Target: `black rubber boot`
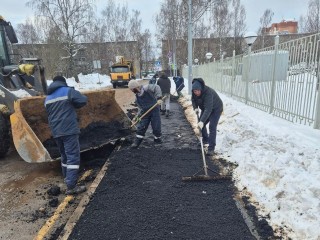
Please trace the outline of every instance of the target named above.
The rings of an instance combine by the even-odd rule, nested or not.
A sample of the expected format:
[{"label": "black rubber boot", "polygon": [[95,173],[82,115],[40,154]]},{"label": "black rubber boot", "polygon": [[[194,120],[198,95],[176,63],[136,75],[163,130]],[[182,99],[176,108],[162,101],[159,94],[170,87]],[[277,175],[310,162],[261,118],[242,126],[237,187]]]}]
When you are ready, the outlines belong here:
[{"label": "black rubber boot", "polygon": [[79,194],[86,191],[86,187],[83,185],[79,185],[81,186],[75,186],[74,188],[70,189],[69,188],[66,192],[66,195],[74,195]]},{"label": "black rubber boot", "polygon": [[131,144],[131,148],[135,148],[134,149],[138,148],[141,143],[143,139],[144,138],[135,138],[135,139],[132,145]]},{"label": "black rubber boot", "polygon": [[210,149],[209,148],[206,154],[208,156],[214,156],[215,154],[214,150]]},{"label": "black rubber boot", "polygon": [[168,119],[170,111],[168,110],[166,110],[166,113],[165,115]]},{"label": "black rubber boot", "polygon": [[160,138],[154,138],[154,143],[159,144],[163,143],[162,142],[162,139]]}]

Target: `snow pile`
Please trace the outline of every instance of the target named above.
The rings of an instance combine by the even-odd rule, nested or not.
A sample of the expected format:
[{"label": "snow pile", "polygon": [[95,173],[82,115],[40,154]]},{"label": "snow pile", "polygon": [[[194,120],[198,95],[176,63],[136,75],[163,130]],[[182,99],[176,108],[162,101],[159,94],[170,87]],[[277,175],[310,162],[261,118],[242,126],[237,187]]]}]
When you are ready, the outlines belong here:
[{"label": "snow pile", "polygon": [[[91,74],[86,75],[80,74],[78,75],[79,79],[79,83],[76,82],[74,78],[68,78],[67,81],[67,85],[74,88],[79,91],[86,90],[96,90],[110,86],[112,86],[110,76],[105,75],[101,75],[97,73],[93,73]],[[52,82],[52,80],[47,80],[48,87]]]}]

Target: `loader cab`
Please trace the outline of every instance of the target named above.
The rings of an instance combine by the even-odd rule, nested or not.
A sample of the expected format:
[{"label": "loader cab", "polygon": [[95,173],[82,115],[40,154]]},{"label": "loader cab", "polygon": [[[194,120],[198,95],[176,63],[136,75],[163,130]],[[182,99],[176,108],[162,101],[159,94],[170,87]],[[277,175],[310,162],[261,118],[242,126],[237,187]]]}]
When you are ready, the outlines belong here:
[{"label": "loader cab", "polygon": [[5,21],[3,17],[1,15],[0,17],[0,67],[2,67],[7,66],[12,64],[9,53],[10,52],[9,47],[10,47],[12,43],[18,43],[18,39],[17,38],[14,30],[10,22]]},{"label": "loader cab", "polygon": [[6,35],[4,30],[4,26],[0,23],[0,67],[4,67],[5,66],[10,65],[10,60],[8,52],[8,49],[6,41]]}]

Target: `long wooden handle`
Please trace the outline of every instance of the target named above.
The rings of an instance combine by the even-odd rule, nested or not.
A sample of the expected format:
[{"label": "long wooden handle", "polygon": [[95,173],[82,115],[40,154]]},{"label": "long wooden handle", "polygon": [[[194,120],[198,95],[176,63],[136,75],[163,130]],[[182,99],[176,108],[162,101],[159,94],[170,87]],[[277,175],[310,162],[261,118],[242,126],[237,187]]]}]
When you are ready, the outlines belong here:
[{"label": "long wooden handle", "polygon": [[[146,111],[140,118],[141,119],[145,116],[151,111],[159,104],[157,103],[155,104]],[[139,121],[134,121],[136,122],[132,123],[131,127],[135,126]]]},{"label": "long wooden handle", "polygon": [[[151,111],[159,104],[157,103],[155,104],[147,110],[148,111],[144,113],[140,118],[141,119],[145,116]],[[134,121],[136,122],[132,123],[131,127],[135,126],[139,121]],[[162,100],[163,102],[166,97],[165,95],[161,100]]]}]

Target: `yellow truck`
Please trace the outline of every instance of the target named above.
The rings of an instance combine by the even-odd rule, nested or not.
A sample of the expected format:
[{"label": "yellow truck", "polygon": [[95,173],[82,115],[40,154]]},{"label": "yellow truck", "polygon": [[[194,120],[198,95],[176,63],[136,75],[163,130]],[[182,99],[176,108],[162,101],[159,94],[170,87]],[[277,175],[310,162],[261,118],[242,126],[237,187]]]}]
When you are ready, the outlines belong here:
[{"label": "yellow truck", "polygon": [[110,68],[110,72],[111,82],[113,86],[114,89],[118,86],[127,86],[129,81],[132,79],[135,79],[135,70],[134,63],[132,60],[128,60],[126,59],[122,56],[116,56],[116,61]]}]

